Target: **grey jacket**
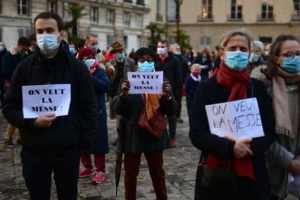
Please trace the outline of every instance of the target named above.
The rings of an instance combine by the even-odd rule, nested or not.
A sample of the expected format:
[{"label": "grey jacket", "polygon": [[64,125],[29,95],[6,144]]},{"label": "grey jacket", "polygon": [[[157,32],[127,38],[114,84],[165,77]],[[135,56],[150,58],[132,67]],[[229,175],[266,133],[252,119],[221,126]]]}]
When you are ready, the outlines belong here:
[{"label": "grey jacket", "polygon": [[[132,72],[136,71],[136,67],[134,62],[131,58],[125,57],[124,60],[124,65],[123,72],[126,77],[127,73],[128,72]],[[116,66],[117,65],[117,61],[115,57],[114,59],[112,59],[109,63],[114,66],[115,70],[115,73],[109,77],[111,84],[114,81],[119,70]]]}]

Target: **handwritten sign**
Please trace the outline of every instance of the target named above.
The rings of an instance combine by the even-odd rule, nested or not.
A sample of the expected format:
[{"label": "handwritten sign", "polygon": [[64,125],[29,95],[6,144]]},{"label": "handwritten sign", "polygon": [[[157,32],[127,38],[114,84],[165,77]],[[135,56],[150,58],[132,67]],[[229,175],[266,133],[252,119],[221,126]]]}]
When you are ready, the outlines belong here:
[{"label": "handwritten sign", "polygon": [[71,94],[70,88],[70,84],[56,84],[52,85],[42,85],[24,86],[22,87],[23,107],[23,112],[24,118],[36,118],[41,115],[50,114],[56,114],[56,116],[63,116],[68,115],[70,103]]},{"label": "handwritten sign", "polygon": [[297,177],[292,176],[289,172],[288,176],[288,180],[287,193],[297,197],[300,197],[300,176],[295,176]]},{"label": "handwritten sign", "polygon": [[128,72],[128,79],[130,83],[129,95],[130,94],[161,94],[163,93],[162,89],[163,79],[163,72]]},{"label": "handwritten sign", "polygon": [[226,135],[232,136],[238,139],[253,138],[260,137],[264,136],[264,133],[261,120],[260,113],[258,105],[256,98],[247,99],[229,102],[217,104],[209,105],[205,106],[210,128],[212,134],[218,135],[219,137],[223,137]]}]

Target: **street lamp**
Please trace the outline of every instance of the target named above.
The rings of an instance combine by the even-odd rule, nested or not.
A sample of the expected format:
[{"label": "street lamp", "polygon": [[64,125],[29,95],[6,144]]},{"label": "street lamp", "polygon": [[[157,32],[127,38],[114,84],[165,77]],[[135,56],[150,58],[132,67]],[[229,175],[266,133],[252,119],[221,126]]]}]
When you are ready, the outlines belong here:
[{"label": "street lamp", "polygon": [[179,30],[180,14],[180,7],[183,2],[183,0],[174,0],[176,5],[176,24],[177,30],[176,34],[177,32],[176,36],[177,34],[176,38],[178,44],[179,42]]}]

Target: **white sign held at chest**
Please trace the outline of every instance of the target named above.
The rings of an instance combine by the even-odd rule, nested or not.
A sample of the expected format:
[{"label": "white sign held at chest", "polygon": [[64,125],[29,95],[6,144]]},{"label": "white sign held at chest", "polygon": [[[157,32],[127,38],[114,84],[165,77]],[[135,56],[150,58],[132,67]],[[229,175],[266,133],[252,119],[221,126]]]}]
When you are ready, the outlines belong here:
[{"label": "white sign held at chest", "polygon": [[232,136],[237,139],[254,138],[260,137],[264,136],[264,133],[262,125],[258,103],[256,98],[247,99],[229,102],[217,104],[209,105],[205,106],[210,128],[212,134],[218,135],[219,137],[223,137],[227,135]]},{"label": "white sign held at chest", "polygon": [[55,84],[53,85],[40,85],[22,86],[23,108],[23,115],[25,119],[36,118],[42,115],[50,114],[54,114],[57,116],[63,116],[68,115],[70,105],[71,97],[71,88],[70,84]]},{"label": "white sign held at chest", "polygon": [[162,89],[163,79],[163,72],[128,72],[127,77],[128,75],[128,80],[130,84],[129,94],[161,94],[163,93]]}]

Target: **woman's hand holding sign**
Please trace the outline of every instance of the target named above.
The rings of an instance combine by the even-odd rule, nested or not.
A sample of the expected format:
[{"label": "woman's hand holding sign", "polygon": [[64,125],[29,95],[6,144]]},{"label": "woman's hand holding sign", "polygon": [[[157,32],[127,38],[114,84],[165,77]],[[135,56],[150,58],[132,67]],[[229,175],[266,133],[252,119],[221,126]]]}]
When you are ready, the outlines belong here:
[{"label": "woman's hand holding sign", "polygon": [[253,140],[251,139],[243,139],[239,140],[229,135],[225,135],[225,137],[224,138],[235,142],[234,149],[234,156],[239,159],[248,156],[252,156],[253,154],[250,143]]},{"label": "woman's hand holding sign", "polygon": [[130,87],[130,82],[127,80],[125,80],[122,84],[121,88],[121,92],[120,96],[123,98],[126,98],[128,96],[128,92]]},{"label": "woman's hand holding sign", "polygon": [[58,118],[54,115],[56,114],[49,114],[47,115],[42,115],[37,118],[34,122],[34,127],[39,128],[49,128],[53,122],[53,121],[57,119]]}]

